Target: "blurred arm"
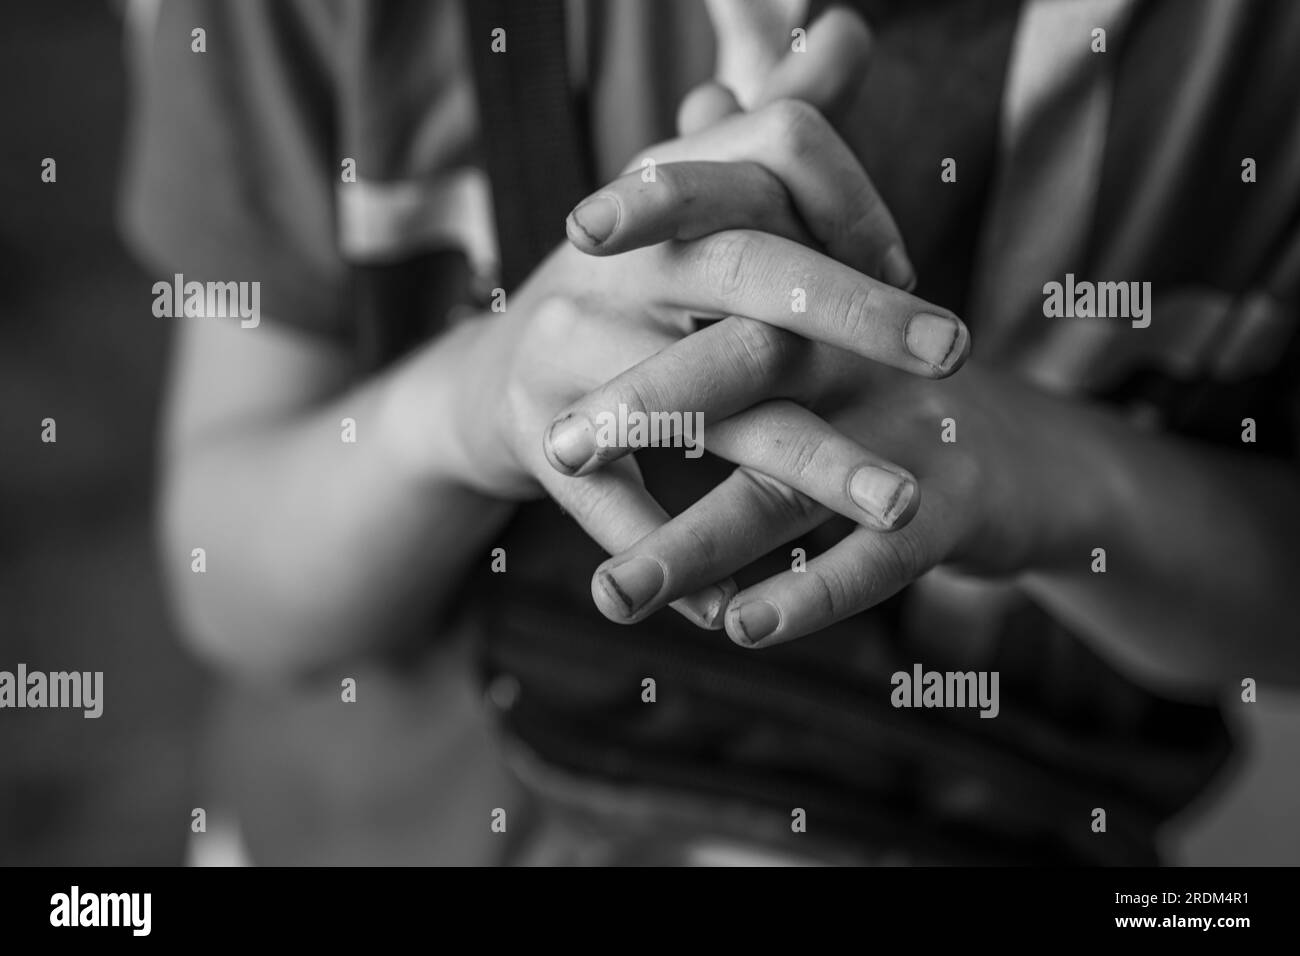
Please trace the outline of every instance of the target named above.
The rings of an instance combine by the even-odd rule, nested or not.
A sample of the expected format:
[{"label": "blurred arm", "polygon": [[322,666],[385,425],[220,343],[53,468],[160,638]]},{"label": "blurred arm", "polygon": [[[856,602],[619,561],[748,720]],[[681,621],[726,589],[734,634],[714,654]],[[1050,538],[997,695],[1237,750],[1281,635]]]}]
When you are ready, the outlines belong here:
[{"label": "blurred arm", "polygon": [[[1074,422],[1058,422],[1054,442],[1074,446],[1077,468],[1097,476],[1105,494],[1082,511],[1058,492],[1053,507],[1083,519],[1063,526],[1072,530],[1051,546],[1056,557],[1024,578],[1027,590],[1068,624],[1102,644],[1140,676],[1172,689],[1199,690],[1238,683],[1246,675],[1289,685],[1300,681],[1300,617],[1293,599],[1300,572],[1300,479],[1293,464],[1139,431],[1104,412],[1080,407]],[[1106,573],[1093,572],[1093,548],[1106,549]],[[1076,458],[1080,449],[1086,449],[1086,460]]]},{"label": "blurred arm", "polygon": [[[182,628],[197,651],[221,665],[265,677],[303,672],[362,650],[381,639],[398,639],[428,625],[473,559],[488,559],[482,548],[507,518],[511,506],[473,493],[453,480],[459,450],[450,423],[458,401],[456,373],[478,325],[469,322],[372,380],[350,385],[351,359],[344,351],[320,339],[264,321],[255,332],[221,320],[188,319],[180,321],[166,409],[161,496],[161,529],[164,566]],[[422,438],[445,453],[441,475],[408,466],[385,409],[398,402],[417,401],[445,413],[421,416],[434,431]],[[206,573],[192,572],[190,552],[198,546],[206,550]],[[343,418],[356,419],[356,444],[341,441]]]}]

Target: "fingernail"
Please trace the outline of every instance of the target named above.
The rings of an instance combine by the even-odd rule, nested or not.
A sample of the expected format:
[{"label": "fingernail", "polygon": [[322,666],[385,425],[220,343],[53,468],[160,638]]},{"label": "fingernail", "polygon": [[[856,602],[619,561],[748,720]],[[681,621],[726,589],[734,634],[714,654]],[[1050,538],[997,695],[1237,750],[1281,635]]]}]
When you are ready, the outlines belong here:
[{"label": "fingernail", "polygon": [[913,315],[907,326],[905,338],[907,350],[917,358],[941,372],[946,371],[961,354],[965,336],[963,328],[954,318],[924,313]]},{"label": "fingernail", "polygon": [[664,569],[658,561],[649,557],[641,556],[630,559],[622,564],[609,568],[598,574],[598,579],[608,594],[622,606],[630,617],[657,595],[663,586],[665,578]]},{"label": "fingernail", "polygon": [[587,464],[595,453],[595,437],[591,422],[585,417],[571,413],[552,423],[547,436],[546,447],[550,459],[570,474],[574,474]]},{"label": "fingernail", "polygon": [[587,200],[576,207],[570,214],[572,221],[590,241],[596,244],[602,243],[614,232],[620,217],[620,207],[616,201],[606,196],[598,196]]},{"label": "fingernail", "polygon": [[886,253],[882,263],[882,279],[889,284],[909,292],[916,285],[916,276],[915,271],[902,245],[894,244]]},{"label": "fingernail", "polygon": [[741,637],[741,643],[752,647],[775,631],[780,623],[780,613],[776,606],[765,600],[748,602],[735,611],[735,621]]},{"label": "fingernail", "polygon": [[865,466],[858,469],[851,477],[848,488],[849,494],[853,501],[886,528],[892,528],[899,517],[905,512],[915,493],[915,485],[910,478],[873,466]]},{"label": "fingernail", "polygon": [[730,580],[720,585],[716,585],[694,595],[681,599],[675,607],[680,606],[698,626],[711,630],[721,629],[726,610],[730,600],[738,590],[736,584]]}]

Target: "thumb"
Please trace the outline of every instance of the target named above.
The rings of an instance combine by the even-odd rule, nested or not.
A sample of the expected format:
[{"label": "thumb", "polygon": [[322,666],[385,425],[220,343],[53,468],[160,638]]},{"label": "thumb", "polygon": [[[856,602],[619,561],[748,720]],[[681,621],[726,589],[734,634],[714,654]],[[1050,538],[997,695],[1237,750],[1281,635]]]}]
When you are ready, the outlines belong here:
[{"label": "thumb", "polygon": [[705,0],[717,40],[715,75],[717,81],[731,90],[743,109],[752,109],[765,80],[789,49],[791,31],[803,22],[807,12],[808,0]]},{"label": "thumb", "polygon": [[726,87],[714,81],[707,81],[692,89],[684,98],[677,112],[678,136],[688,136],[712,126],[727,116],[741,112],[741,107],[734,94]]},{"label": "thumb", "polygon": [[872,40],[868,25],[854,12],[842,7],[832,7],[809,26],[802,46],[797,43],[770,70],[758,87],[751,109],[783,98],[801,99],[816,107],[834,123],[848,108],[859,93],[869,62]]}]

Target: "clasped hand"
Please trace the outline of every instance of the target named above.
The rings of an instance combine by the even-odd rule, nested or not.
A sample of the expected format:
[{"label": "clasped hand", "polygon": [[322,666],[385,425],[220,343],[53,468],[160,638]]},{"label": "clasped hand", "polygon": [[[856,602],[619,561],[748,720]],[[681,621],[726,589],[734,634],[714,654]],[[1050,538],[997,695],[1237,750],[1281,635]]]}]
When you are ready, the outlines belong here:
[{"label": "clasped hand", "polygon": [[[620,177],[578,205],[568,220],[568,240],[521,286],[480,344],[497,357],[469,400],[491,425],[464,433],[465,454],[478,463],[478,491],[517,500],[549,493],[612,557],[593,574],[592,598],[609,619],[630,624],[669,604],[704,628],[721,628],[743,646],[765,646],[808,634],[881,601],[939,563],[957,562],[993,574],[1017,569],[1035,544],[1020,488],[1007,478],[1006,457],[1014,455],[1014,388],[972,368],[945,382],[966,360],[970,336],[958,317],[905,291],[916,283],[898,228],[864,170],[818,106],[783,95],[792,80],[778,70],[762,101],[745,113],[722,88],[706,84],[682,105],[680,138],[645,150]],[[671,518],[644,488],[630,446],[598,441],[597,419],[622,412],[703,414],[705,448],[739,467],[683,513]],[[857,527],[803,570],[790,570],[738,593],[730,574],[839,514]],[[821,77],[811,85],[826,104],[842,98],[842,87]],[[825,69],[853,61],[852,36],[841,31],[839,53]],[[847,83],[859,74],[839,68]]]}]

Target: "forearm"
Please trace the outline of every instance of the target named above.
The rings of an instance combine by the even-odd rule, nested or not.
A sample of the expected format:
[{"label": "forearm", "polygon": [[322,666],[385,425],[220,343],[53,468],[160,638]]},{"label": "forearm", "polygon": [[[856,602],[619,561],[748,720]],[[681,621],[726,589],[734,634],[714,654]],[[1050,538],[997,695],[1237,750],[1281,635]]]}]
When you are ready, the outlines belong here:
[{"label": "forearm", "polygon": [[[162,528],[166,568],[183,628],[201,654],[251,674],[305,672],[373,645],[376,639],[397,640],[430,623],[445,606],[471,561],[488,558],[483,547],[509,515],[510,505],[471,492],[458,478],[465,468],[453,430],[457,368],[465,361],[463,343],[454,338],[326,403],[301,414],[216,429],[171,452],[164,482]],[[418,435],[428,448],[417,455],[402,445],[411,430],[395,427],[394,404],[418,400],[423,407]],[[356,443],[341,440],[342,419],[356,420]],[[202,547],[207,569],[193,572],[191,550]]]},{"label": "forearm", "polygon": [[[1296,470],[1283,463],[1137,430],[1106,411],[1081,407],[1070,420],[1055,424],[1056,439],[1074,446],[1075,489],[1084,481],[1101,492],[1069,500],[1071,483],[1053,482],[1061,497],[1051,505],[1057,513],[1071,516],[1073,523],[1053,548],[1053,557],[1024,577],[1029,592],[1086,636],[1095,637],[1146,680],[1190,692],[1236,683],[1244,676],[1262,676],[1284,683],[1300,682],[1300,617],[1291,593],[1300,579],[1300,505]],[[1105,551],[1105,571],[1095,570],[1094,548]]]}]

